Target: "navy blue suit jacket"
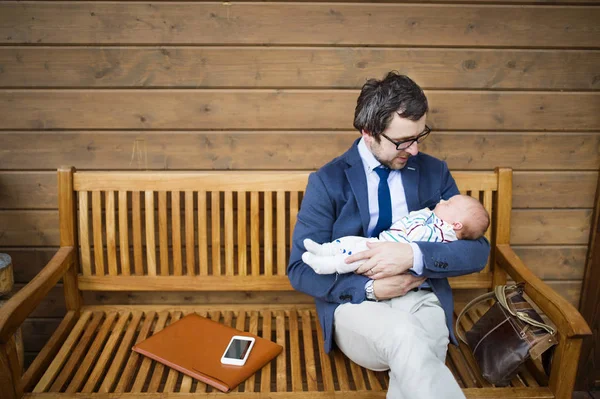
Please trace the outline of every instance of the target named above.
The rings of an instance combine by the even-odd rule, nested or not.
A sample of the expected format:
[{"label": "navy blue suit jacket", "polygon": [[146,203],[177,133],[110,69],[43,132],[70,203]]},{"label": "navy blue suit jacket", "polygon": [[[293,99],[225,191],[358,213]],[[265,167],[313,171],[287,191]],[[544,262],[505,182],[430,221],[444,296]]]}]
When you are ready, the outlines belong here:
[{"label": "navy blue suit jacket", "polygon": [[[338,305],[346,302],[359,303],[365,300],[365,284],[369,278],[355,273],[323,275],[317,274],[300,259],[304,251],[303,240],[308,237],[319,243],[328,242],[343,236],[366,236],[369,222],[368,190],[364,167],[357,148],[358,139],[347,152],[310,175],[295,227],[289,264],[287,272],[292,285],[297,290],[313,296],[324,335],[326,353],[331,350],[333,343],[333,325],[334,311]],[[447,278],[479,271],[485,266],[489,252],[489,243],[484,237],[477,240],[459,240],[449,243],[439,243],[419,242],[424,264],[423,274],[438,297],[445,312],[451,342],[456,343],[452,326],[453,303],[452,294]],[[408,209],[414,211],[427,207],[432,208],[442,199],[448,199],[460,192],[445,163],[424,153],[411,157],[401,171]]]}]

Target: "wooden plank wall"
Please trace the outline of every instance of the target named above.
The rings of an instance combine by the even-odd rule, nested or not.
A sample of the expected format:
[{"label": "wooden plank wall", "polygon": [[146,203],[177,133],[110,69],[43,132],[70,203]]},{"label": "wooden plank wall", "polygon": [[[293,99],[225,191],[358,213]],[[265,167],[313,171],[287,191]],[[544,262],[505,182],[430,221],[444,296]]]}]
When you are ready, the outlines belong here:
[{"label": "wooden plank wall", "polygon": [[[451,169],[486,170],[505,165],[515,169],[512,243],[527,263],[569,301],[578,304],[600,157],[600,0],[494,0],[366,3],[360,2],[140,2],[123,0],[119,2],[85,1],[0,1],[0,251],[13,255],[18,288],[24,286],[40,269],[59,245],[56,169],[59,165],[73,165],[80,169],[314,169],[345,150],[358,135],[351,127],[357,92],[368,77],[381,77],[392,68],[409,75],[425,89],[431,105],[429,123],[434,131],[421,150],[446,160]],[[25,324],[25,346],[31,356],[65,313],[60,285]],[[137,294],[96,294],[86,299],[98,302],[206,300],[203,295],[166,294],[158,298]]]}]

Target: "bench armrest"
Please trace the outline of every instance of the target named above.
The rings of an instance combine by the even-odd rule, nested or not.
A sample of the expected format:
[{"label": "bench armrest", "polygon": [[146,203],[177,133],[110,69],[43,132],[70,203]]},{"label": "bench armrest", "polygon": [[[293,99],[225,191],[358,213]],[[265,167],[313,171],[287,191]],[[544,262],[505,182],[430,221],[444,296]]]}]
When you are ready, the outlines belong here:
[{"label": "bench armrest", "polygon": [[0,309],[0,344],[6,344],[19,327],[66,272],[73,263],[74,250],[73,247],[61,247],[46,266],[24,287],[6,302]]},{"label": "bench armrest", "polygon": [[591,335],[591,331],[586,321],[575,307],[552,289],[533,273],[528,268],[508,244],[498,244],[495,249],[496,261],[516,282],[526,282],[525,291],[527,294],[535,303],[555,324],[560,334],[570,338],[576,338]]}]

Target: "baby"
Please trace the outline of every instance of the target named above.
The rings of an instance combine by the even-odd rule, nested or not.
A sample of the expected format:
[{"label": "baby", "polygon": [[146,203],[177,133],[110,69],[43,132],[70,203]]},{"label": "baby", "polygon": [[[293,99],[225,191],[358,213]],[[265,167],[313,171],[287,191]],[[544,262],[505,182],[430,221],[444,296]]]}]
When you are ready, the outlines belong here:
[{"label": "baby", "polygon": [[456,195],[447,200],[440,201],[432,212],[427,208],[412,212],[391,226],[389,230],[385,230],[380,233],[378,238],[367,238],[355,236],[346,236],[329,243],[319,244],[310,239],[305,239],[303,243],[307,251],[302,256],[303,261],[311,267],[319,274],[346,273],[355,271],[364,261],[358,261],[347,265],[344,260],[351,255],[368,249],[367,242],[375,242],[382,241],[407,243],[417,241],[442,242],[449,242],[459,239],[477,239],[483,235],[489,226],[489,215],[485,209],[479,201],[471,197],[463,195]]}]

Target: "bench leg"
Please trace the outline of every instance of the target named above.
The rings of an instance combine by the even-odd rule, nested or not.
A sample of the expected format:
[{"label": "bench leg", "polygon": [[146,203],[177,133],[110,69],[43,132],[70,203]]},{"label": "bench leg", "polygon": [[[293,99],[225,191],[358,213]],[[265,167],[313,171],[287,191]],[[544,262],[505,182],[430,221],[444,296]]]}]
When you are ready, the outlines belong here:
[{"label": "bench leg", "polygon": [[22,395],[22,390],[20,389],[21,367],[19,362],[15,340],[13,335],[7,344],[0,344],[0,397],[10,399],[19,399]]},{"label": "bench leg", "polygon": [[562,336],[559,339],[559,344],[556,350],[552,364],[549,383],[549,387],[557,399],[567,398],[571,398],[573,392],[582,344],[582,338],[570,338]]}]

